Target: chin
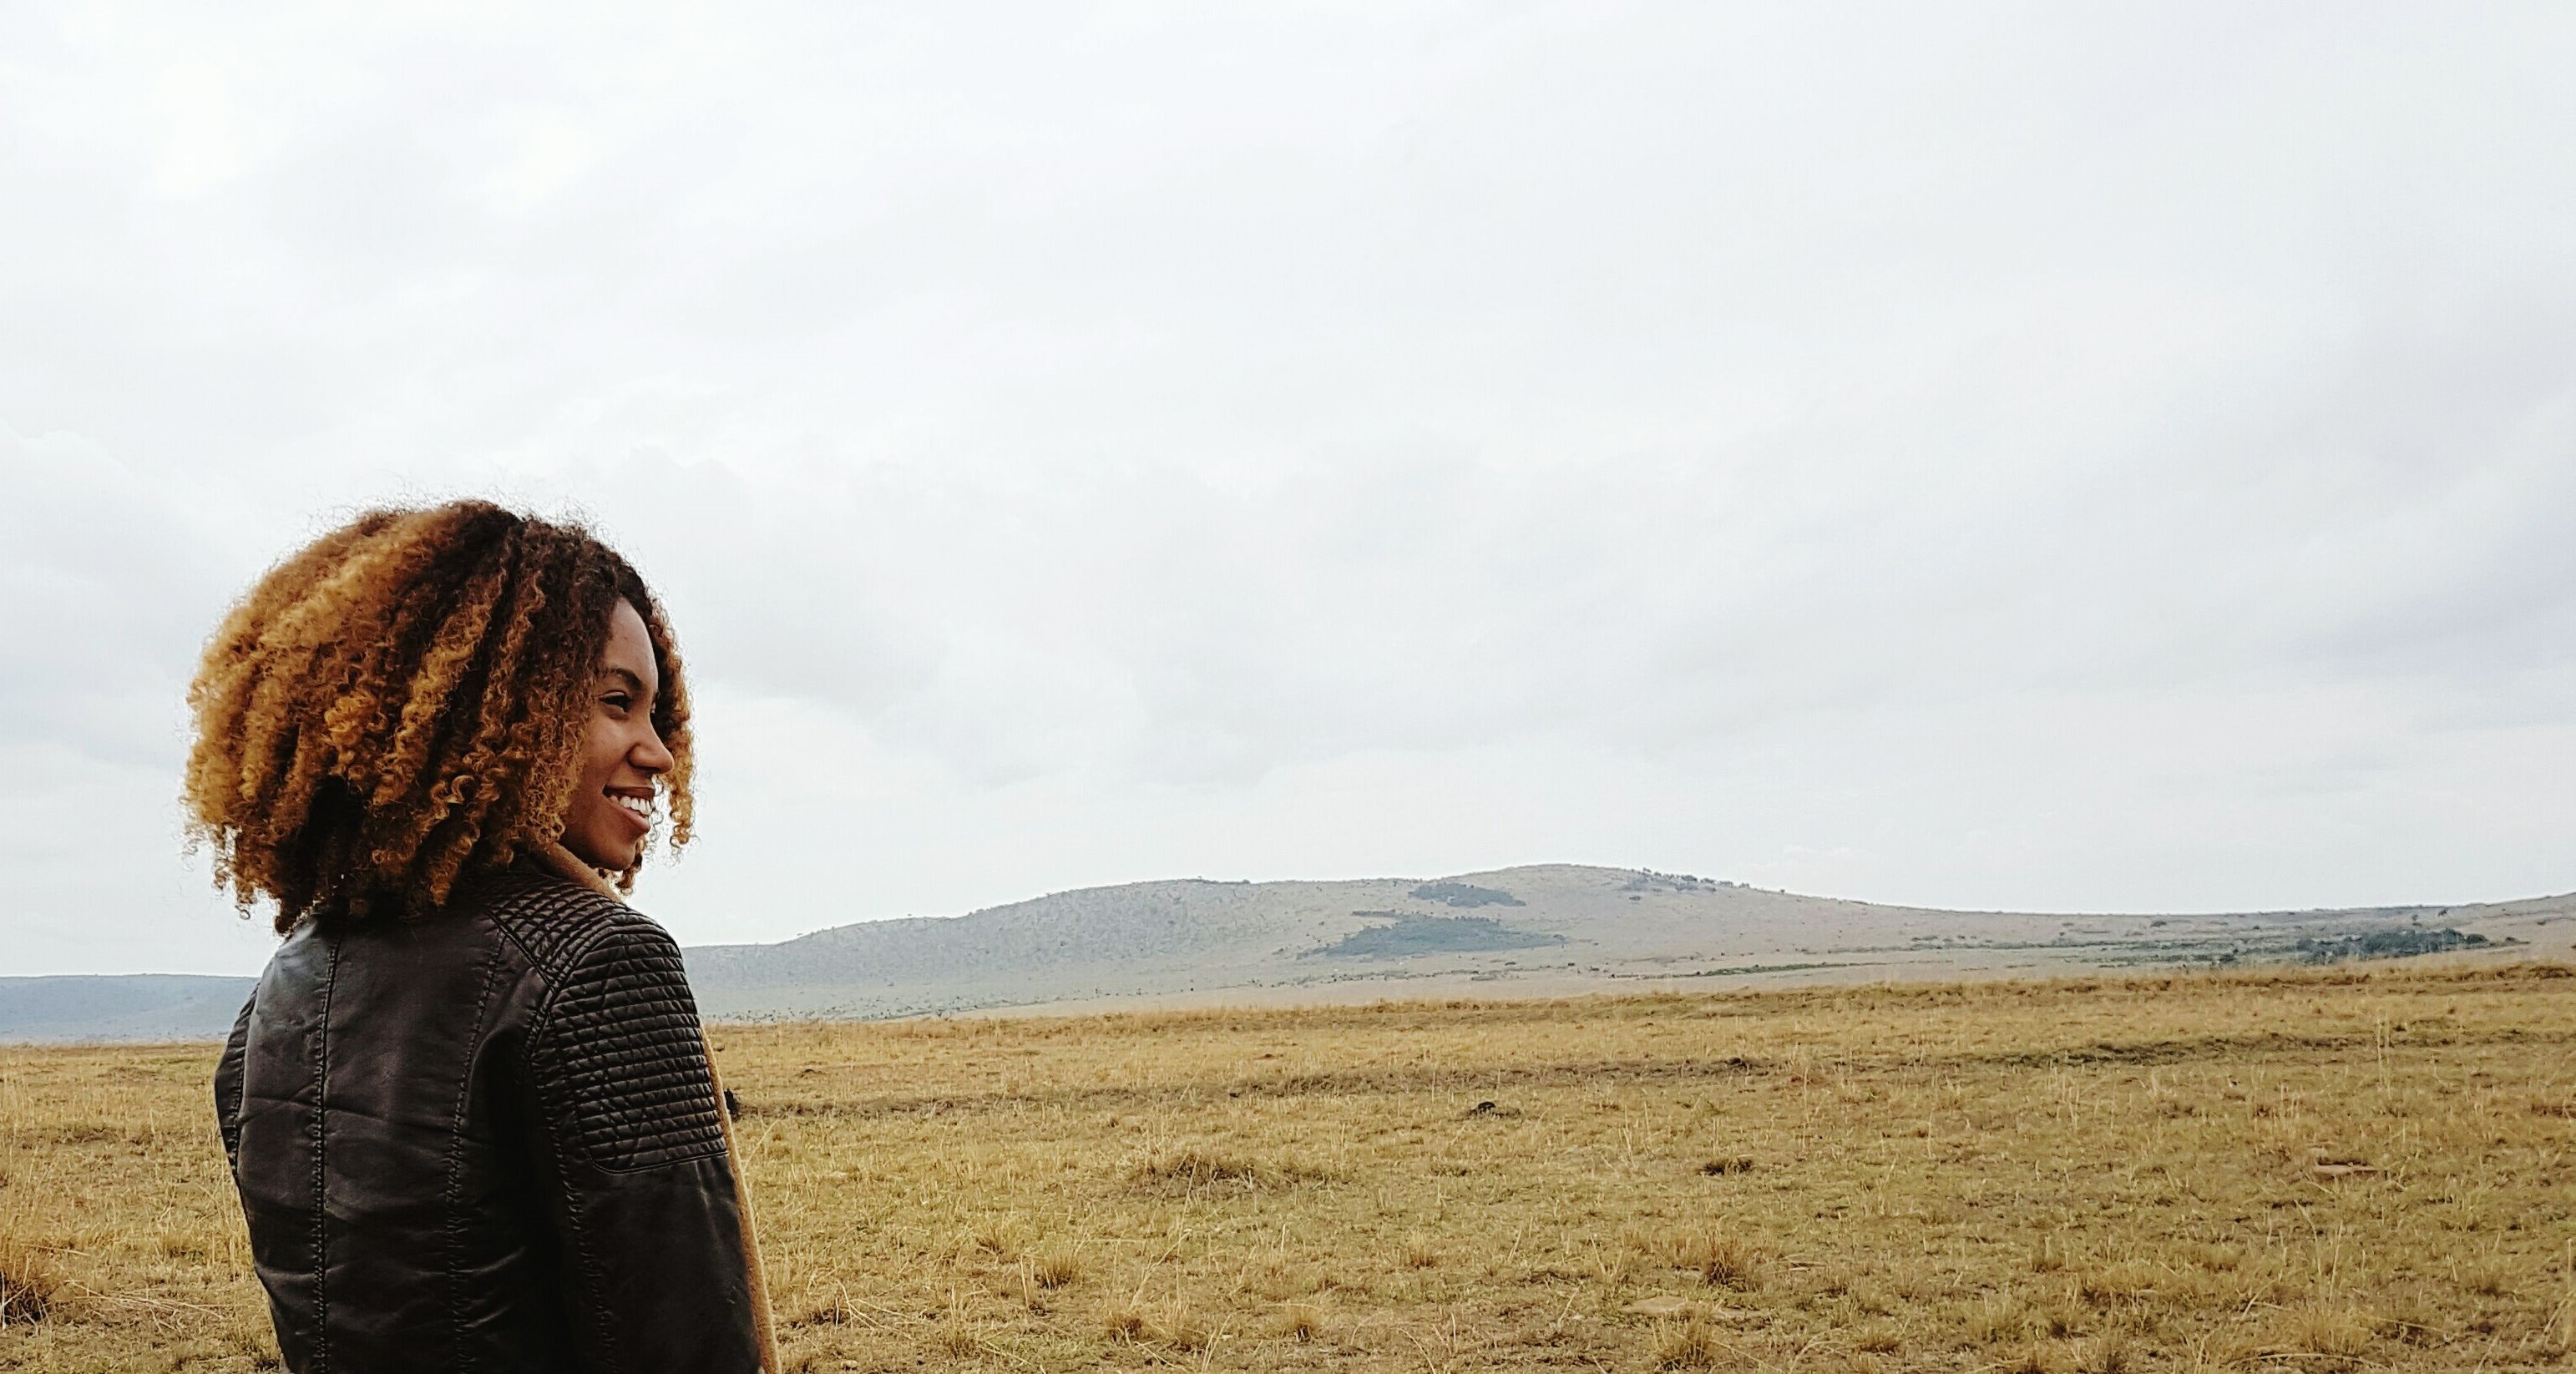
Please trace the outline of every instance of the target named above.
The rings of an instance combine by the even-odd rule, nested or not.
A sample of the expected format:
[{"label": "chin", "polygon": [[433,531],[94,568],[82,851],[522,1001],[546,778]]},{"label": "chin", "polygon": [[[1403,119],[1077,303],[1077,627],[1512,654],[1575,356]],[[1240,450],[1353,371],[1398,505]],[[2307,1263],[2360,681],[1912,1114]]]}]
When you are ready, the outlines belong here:
[{"label": "chin", "polygon": [[641,846],[623,843],[606,845],[576,841],[568,838],[564,842],[566,848],[585,863],[594,868],[613,873],[632,867],[641,855]]}]

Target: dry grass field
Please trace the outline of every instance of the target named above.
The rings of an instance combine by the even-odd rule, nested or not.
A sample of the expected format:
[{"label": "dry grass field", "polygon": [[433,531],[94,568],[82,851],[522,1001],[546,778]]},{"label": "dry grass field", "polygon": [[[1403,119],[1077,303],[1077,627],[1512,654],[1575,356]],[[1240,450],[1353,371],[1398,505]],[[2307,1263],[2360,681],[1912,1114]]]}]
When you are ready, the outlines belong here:
[{"label": "dry grass field", "polygon": [[[736,1091],[791,1369],[1160,1367],[1449,1371],[1516,1365],[1619,1370],[2500,1370],[2567,1366],[2576,1326],[2576,970],[2527,964],[1352,1008],[719,1028],[719,1057]],[[8,1284],[0,1369],[246,1371],[274,1361],[207,1110],[212,1046],[0,1049],[0,1266]]]}]

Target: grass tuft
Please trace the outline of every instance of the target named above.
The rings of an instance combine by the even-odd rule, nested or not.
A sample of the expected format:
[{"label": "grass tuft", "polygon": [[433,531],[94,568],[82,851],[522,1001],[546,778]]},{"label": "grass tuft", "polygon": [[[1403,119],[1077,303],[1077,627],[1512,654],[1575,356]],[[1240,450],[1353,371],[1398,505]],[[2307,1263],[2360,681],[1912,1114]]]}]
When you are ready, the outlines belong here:
[{"label": "grass tuft", "polygon": [[1211,1346],[1216,1338],[1216,1330],[1202,1312],[1184,1298],[1176,1298],[1147,1314],[1144,1333],[1150,1339],[1180,1352],[1194,1352]]},{"label": "grass tuft", "polygon": [[2093,1341],[2080,1366],[2084,1374],[2128,1374],[2136,1362],[2130,1342],[2124,1333],[2113,1331]]},{"label": "grass tuft", "polygon": [[1964,1323],[1968,1336],[1979,1344],[1994,1345],[2020,1341],[2028,1334],[2032,1323],[2022,1302],[2010,1293],[1991,1294],[1970,1311]]},{"label": "grass tuft", "polygon": [[1112,1307],[1103,1314],[1102,1323],[1104,1329],[1113,1340],[1123,1342],[1138,1342],[1145,1338],[1148,1325],[1147,1319],[1141,1308],[1132,1302],[1125,1302]]},{"label": "grass tuft", "polygon": [[1687,1231],[1665,1237],[1662,1256],[1671,1267],[1697,1272],[1706,1283],[1726,1289],[1749,1292],[1762,1287],[1768,1275],[1770,1252],[1767,1247],[1735,1235],[1706,1231]]},{"label": "grass tuft", "polygon": [[2077,1281],[2077,1294],[2083,1301],[2095,1307],[2108,1307],[2139,1302],[2153,1296],[2163,1276],[2156,1267],[2139,1261],[2123,1261],[2085,1272]]},{"label": "grass tuft", "polygon": [[951,1356],[966,1357],[979,1353],[985,1346],[984,1337],[968,1314],[963,1296],[952,1292],[945,1319],[942,1324],[938,1340],[939,1348]]},{"label": "grass tuft", "polygon": [[54,1312],[61,1281],[35,1253],[22,1247],[0,1243],[0,1326],[29,1325],[43,1321]]},{"label": "grass tuft", "polygon": [[1069,1249],[1050,1247],[1031,1258],[1027,1263],[1026,1270],[1029,1280],[1038,1288],[1048,1290],[1060,1289],[1071,1283],[1080,1276],[1081,1266],[1077,1256]]},{"label": "grass tuft", "polygon": [[1715,1369],[1732,1354],[1707,1321],[1694,1317],[1685,1319],[1656,1321],[1650,1329],[1649,1352],[1657,1367],[1665,1369]]},{"label": "grass tuft", "polygon": [[1302,1344],[1311,1343],[1322,1337],[1325,1319],[1323,1309],[1315,1303],[1292,1302],[1281,1305],[1273,1324],[1274,1332]]},{"label": "grass tuft", "polygon": [[1130,1167],[1128,1181],[1141,1190],[1157,1194],[1187,1194],[1218,1190],[1251,1191],[1276,1188],[1329,1177],[1326,1172],[1295,1164],[1266,1161],[1214,1148],[1196,1146],[1151,1152]]},{"label": "grass tuft", "polygon": [[2310,1356],[2306,1368],[2349,1369],[2358,1367],[2373,1343],[2373,1324],[2364,1314],[2349,1308],[2310,1307],[2292,1314],[2287,1334],[2288,1354]]}]

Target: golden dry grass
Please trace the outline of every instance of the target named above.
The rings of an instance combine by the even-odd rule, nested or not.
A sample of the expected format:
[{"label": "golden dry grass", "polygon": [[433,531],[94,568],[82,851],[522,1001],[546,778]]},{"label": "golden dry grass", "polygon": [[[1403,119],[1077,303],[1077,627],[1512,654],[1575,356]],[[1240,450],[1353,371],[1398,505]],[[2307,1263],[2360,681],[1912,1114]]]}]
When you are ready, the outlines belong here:
[{"label": "golden dry grass", "polygon": [[[2576,981],[2565,968],[2526,965],[1312,1010],[719,1028],[719,1058],[748,1109],[741,1123],[792,1369],[1135,1367],[1447,1371],[1494,1367],[1848,1371],[2447,1370],[2565,1367],[2576,1334]],[[272,1350],[207,1113],[211,1047],[0,1049],[0,1268],[46,1312],[0,1326],[0,1369],[251,1370]]]}]

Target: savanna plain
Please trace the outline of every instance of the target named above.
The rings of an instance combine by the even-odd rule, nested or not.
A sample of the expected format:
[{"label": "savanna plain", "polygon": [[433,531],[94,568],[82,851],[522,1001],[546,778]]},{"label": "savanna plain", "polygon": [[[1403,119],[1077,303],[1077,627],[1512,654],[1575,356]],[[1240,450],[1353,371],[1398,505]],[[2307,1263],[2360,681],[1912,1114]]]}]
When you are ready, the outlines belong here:
[{"label": "savanna plain", "polygon": [[[1791,1370],[2508,1369],[2566,1367],[2576,1329],[2576,968],[2521,962],[1282,1010],[717,1027],[717,1057],[735,1093],[787,1366],[799,1370],[1178,1368],[1444,1371],[1491,1368]],[[276,1362],[210,1116],[211,1045],[0,1048],[0,1369],[252,1371]]]}]

